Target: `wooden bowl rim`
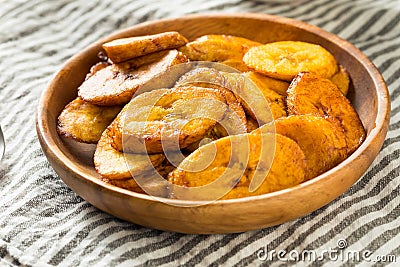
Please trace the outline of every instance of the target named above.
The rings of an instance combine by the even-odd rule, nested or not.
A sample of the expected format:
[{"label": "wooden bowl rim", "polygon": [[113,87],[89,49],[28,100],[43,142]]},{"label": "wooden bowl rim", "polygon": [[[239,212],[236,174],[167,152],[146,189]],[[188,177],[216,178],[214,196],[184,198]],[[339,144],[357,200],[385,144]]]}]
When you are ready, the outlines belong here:
[{"label": "wooden bowl rim", "polygon": [[46,112],[47,102],[51,97],[54,91],[58,78],[66,67],[81,58],[85,57],[86,53],[106,42],[124,35],[128,35],[131,30],[166,22],[190,20],[209,17],[222,18],[242,18],[255,19],[282,24],[287,24],[292,26],[312,33],[330,41],[340,43],[343,50],[350,54],[364,66],[372,79],[377,93],[377,116],[375,119],[375,126],[361,145],[355,152],[337,166],[318,176],[297,186],[266,194],[235,199],[217,200],[207,205],[229,204],[233,204],[245,202],[261,201],[291,193],[316,184],[338,171],[344,166],[351,163],[354,159],[361,157],[365,153],[367,153],[373,142],[378,138],[378,134],[382,132],[386,133],[388,128],[390,116],[390,102],[389,93],[385,82],[382,76],[376,67],[360,50],[350,43],[334,34],[326,31],[318,27],[299,20],[267,14],[251,13],[202,13],[173,18],[162,19],[153,21],[145,22],[117,31],[93,43],[66,61],[55,75],[41,95],[37,109],[36,124],[36,128],[39,139],[46,156],[58,161],[62,166],[63,169],[67,169],[76,174],[79,179],[83,179],[87,183],[93,183],[107,190],[107,193],[122,195],[149,201],[161,201],[168,204],[178,205],[202,205],[205,201],[191,201],[162,198],[158,198],[144,194],[134,192],[108,184],[76,168],[75,162],[69,159],[56,144],[55,139],[48,130],[55,125],[48,125],[49,118]]}]

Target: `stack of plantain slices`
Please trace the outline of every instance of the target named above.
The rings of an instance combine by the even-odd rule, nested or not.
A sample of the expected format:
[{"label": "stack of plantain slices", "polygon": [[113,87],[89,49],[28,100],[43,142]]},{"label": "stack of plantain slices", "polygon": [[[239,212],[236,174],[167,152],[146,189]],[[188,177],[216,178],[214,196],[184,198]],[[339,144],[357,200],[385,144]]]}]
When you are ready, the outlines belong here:
[{"label": "stack of plantain slices", "polygon": [[[94,65],[78,90],[78,97],[67,105],[58,118],[58,131],[60,135],[80,142],[96,144],[94,164],[103,181],[135,192],[146,193],[133,177],[140,176],[144,177],[153,170],[165,181],[165,197],[184,199],[207,200],[204,193],[191,195],[179,188],[191,188],[210,185],[226,173],[231,173],[231,178],[220,188],[209,188],[210,196],[225,199],[259,195],[292,187],[317,176],[337,165],[355,151],[365,138],[365,131],[356,112],[346,97],[350,83],[350,78],[345,68],[339,64],[331,53],[319,45],[297,41],[282,41],[265,44],[241,37],[226,35],[204,35],[190,42],[179,32],[166,32],[157,34],[119,39],[103,44],[103,48],[108,58]],[[157,77],[168,72],[179,64],[199,61],[216,62],[234,68],[236,72],[210,67],[188,68],[168,87],[139,91]],[[236,153],[243,143],[247,157],[244,162]],[[178,155],[175,160],[171,154]]]}]

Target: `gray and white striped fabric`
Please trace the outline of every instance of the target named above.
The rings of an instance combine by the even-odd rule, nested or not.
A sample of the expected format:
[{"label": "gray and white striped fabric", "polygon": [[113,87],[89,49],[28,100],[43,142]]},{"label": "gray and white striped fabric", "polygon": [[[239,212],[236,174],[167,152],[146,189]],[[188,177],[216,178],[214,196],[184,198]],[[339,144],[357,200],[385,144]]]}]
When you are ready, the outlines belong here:
[{"label": "gray and white striped fabric", "polygon": [[[164,0],[160,1],[144,0],[103,1],[71,0],[1,0],[0,12],[0,120],[7,143],[5,156],[0,166],[0,266],[134,266],[221,265],[226,266],[265,265],[330,266],[359,264],[365,266],[385,264],[400,266],[400,177],[400,0],[272,0],[216,0]],[[35,110],[39,96],[55,73],[67,59],[92,42],[115,31],[141,22],[199,12],[261,12],[299,19],[326,29],[353,43],[373,61],[382,73],[388,85],[392,102],[390,129],[380,154],[362,178],[344,194],[328,205],[304,217],[275,227],[238,234],[220,235],[188,235],[158,231],[131,224],[115,218],[98,210],[71,191],[57,176],[42,153],[35,131]],[[371,252],[366,260],[344,257],[334,260],[325,257],[319,261],[305,260],[286,262],[273,255],[273,259],[259,260],[265,251],[284,250],[288,253],[311,251],[321,254],[325,250],[342,247],[346,251]],[[374,262],[380,255],[382,262]]]}]

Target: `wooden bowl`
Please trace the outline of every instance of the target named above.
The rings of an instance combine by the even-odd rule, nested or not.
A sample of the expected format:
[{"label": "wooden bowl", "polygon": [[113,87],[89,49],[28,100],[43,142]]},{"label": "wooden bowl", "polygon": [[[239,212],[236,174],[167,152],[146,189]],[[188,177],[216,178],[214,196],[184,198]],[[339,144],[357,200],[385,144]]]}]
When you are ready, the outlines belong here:
[{"label": "wooden bowl", "polygon": [[[97,208],[130,222],[157,229],[187,233],[226,233],[241,232],[276,225],[305,215],[329,203],[345,191],[362,176],[380,151],[388,129],[390,106],[388,91],[382,76],[370,60],[354,46],[338,37],[319,28],[296,20],[261,14],[203,14],[143,23],[118,32],[98,41],[70,59],[56,75],[42,95],[37,109],[37,133],[45,155],[61,179],[74,191]],[[98,61],[98,53],[101,49],[101,44],[116,38],[152,34],[171,30],[180,32],[190,39],[207,34],[228,34],[246,37],[263,43],[281,40],[297,40],[320,44],[332,53],[340,63],[349,71],[352,81],[349,96],[362,121],[367,132],[366,140],[350,157],[336,167],[317,177],[293,188],[258,196],[228,200],[218,200],[211,204],[191,207],[182,207],[159,201],[150,196],[132,192],[102,182],[94,169],[93,160],[94,145],[87,145],[65,140],[58,135],[56,129],[57,118],[64,106],[77,96],[77,89],[84,79],[91,65]],[[182,200],[168,200],[174,204],[185,204]]]}]

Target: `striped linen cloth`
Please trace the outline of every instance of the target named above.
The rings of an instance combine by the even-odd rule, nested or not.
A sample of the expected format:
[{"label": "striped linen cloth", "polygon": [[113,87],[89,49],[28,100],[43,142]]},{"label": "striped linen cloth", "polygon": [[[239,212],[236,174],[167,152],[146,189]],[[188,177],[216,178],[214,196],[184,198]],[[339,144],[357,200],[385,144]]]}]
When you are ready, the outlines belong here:
[{"label": "striped linen cloth", "polygon": [[[281,0],[266,1],[222,0],[167,0],[158,1],[146,0],[101,1],[73,0],[2,0],[0,11],[0,119],[7,145],[5,156],[0,166],[0,266],[176,266],[180,265],[245,266],[269,265],[326,266],[381,265],[400,266],[400,178],[400,0]],[[128,223],[101,212],[79,197],[62,182],[50,166],[40,147],[35,130],[35,110],[39,96],[55,73],[67,59],[94,41],[115,31],[141,22],[202,12],[256,12],[273,14],[303,20],[336,34],[354,44],[372,60],[383,74],[389,88],[392,104],[391,122],[387,138],[379,155],[363,177],[345,193],[331,203],[307,216],[270,228],[238,234],[218,235],[189,235],[159,231]],[[369,260],[382,259],[380,263],[348,257],[333,260],[326,257],[318,261],[305,259],[287,262],[278,259],[276,254],[270,259],[263,260],[264,251],[283,250],[295,257],[295,252],[314,251],[319,255],[330,248],[340,248],[341,245],[348,251],[370,251]]]}]

